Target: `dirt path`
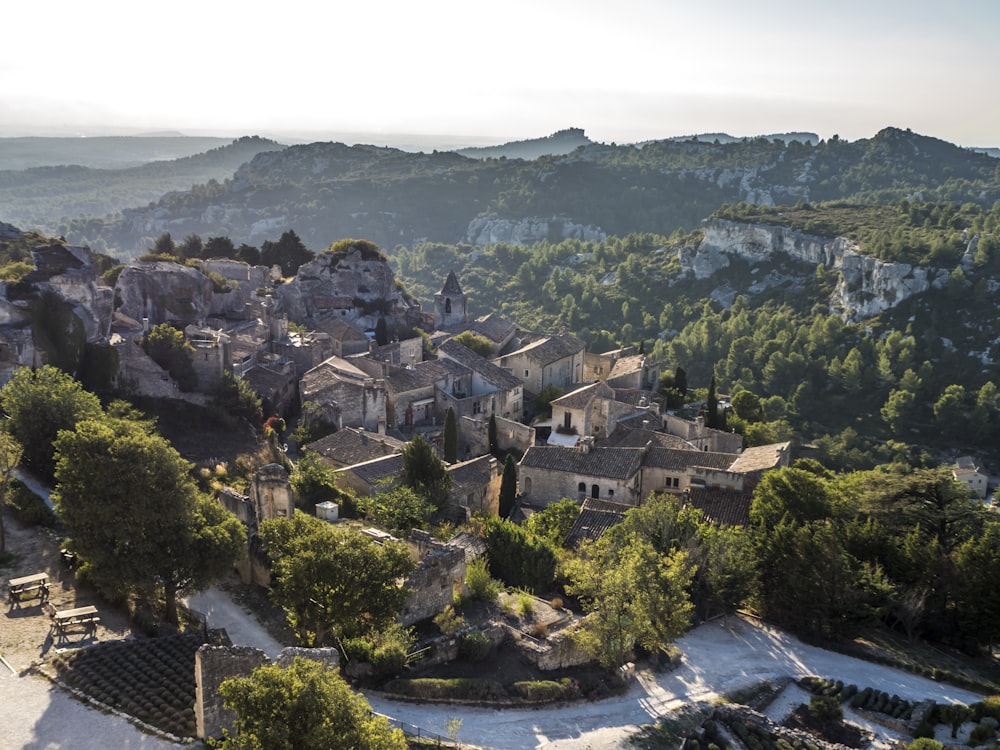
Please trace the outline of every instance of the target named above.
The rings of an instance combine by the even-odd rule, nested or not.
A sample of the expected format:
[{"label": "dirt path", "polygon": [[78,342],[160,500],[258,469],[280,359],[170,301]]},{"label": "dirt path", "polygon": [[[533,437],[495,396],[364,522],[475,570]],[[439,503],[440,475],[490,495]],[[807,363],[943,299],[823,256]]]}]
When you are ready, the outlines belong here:
[{"label": "dirt path", "polygon": [[[32,666],[53,657],[61,648],[126,637],[131,633],[126,618],[111,608],[90,588],[78,586],[72,573],[62,566],[58,542],[52,535],[34,528],[25,528],[5,512],[7,550],[16,557],[13,565],[0,569],[0,591],[4,598],[4,610],[0,620],[0,654],[14,671],[0,664],[0,749],[5,750],[107,750],[164,750],[183,746],[143,733],[122,718],[105,714],[75,699],[33,671]],[[95,633],[75,636],[64,645],[53,638],[48,617],[43,613],[39,599],[25,601],[19,606],[11,606],[6,600],[8,579],[45,571],[51,577],[50,601],[57,610],[92,604],[99,608],[101,621]]]}]

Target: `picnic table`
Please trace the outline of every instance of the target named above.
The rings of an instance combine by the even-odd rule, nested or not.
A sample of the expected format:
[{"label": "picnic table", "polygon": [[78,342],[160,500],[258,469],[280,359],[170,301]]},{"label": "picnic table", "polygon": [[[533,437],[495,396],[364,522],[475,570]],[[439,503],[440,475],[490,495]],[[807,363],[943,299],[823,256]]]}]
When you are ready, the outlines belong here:
[{"label": "picnic table", "polygon": [[47,573],[37,573],[9,580],[8,585],[9,596],[11,603],[19,603],[23,595],[30,593],[40,595],[42,602],[47,599],[49,591],[49,577]]},{"label": "picnic table", "polygon": [[55,626],[61,632],[75,625],[86,625],[88,630],[96,629],[96,623],[100,621],[97,608],[91,604],[86,606],[65,610],[57,611],[52,615]]}]

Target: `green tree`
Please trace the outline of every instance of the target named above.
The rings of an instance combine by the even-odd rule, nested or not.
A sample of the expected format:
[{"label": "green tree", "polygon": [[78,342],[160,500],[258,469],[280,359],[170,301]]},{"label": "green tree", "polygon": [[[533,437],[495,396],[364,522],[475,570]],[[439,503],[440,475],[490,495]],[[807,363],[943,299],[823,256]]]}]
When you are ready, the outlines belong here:
[{"label": "green tree", "polygon": [[423,528],[434,511],[434,507],[409,486],[398,485],[383,492],[379,492],[362,500],[365,518],[375,525],[397,532],[405,533],[414,528]]},{"label": "green tree", "polygon": [[763,421],[764,417],[764,412],[759,397],[747,390],[741,390],[734,394],[731,401],[732,406],[736,416],[745,422],[750,423]]},{"label": "green tree", "polygon": [[169,232],[166,232],[157,237],[151,250],[154,254],[166,256],[172,256],[176,255],[176,246]]},{"label": "green tree", "polygon": [[451,339],[462,345],[482,357],[488,359],[493,356],[493,348],[491,342],[485,337],[472,331],[463,331]]},{"label": "green tree", "polygon": [[35,345],[44,355],[46,362],[74,376],[78,375],[86,346],[86,333],[82,320],[75,314],[70,303],[53,290],[45,289],[31,305],[32,335]]},{"label": "green tree", "polygon": [[44,479],[51,479],[54,471],[53,445],[59,430],[72,430],[78,421],[99,416],[102,410],[98,398],[84,389],[73,377],[54,367],[47,365],[37,369],[21,368],[16,370],[12,378],[0,391],[0,405],[8,417],[7,428],[23,447],[23,459],[28,468]]},{"label": "green tree", "polygon": [[402,731],[391,726],[385,717],[374,715],[364,697],[353,692],[337,671],[302,657],[296,657],[290,666],[264,665],[255,669],[251,676],[226,679],[219,688],[225,706],[235,713],[234,733],[226,732],[222,740],[213,743],[214,747],[224,750],[328,750],[332,748],[350,748],[354,750],[406,750],[407,744]]},{"label": "green tree", "polygon": [[316,453],[307,451],[301,459],[297,461],[289,478],[290,483],[295,493],[297,507],[310,514],[315,514],[315,507],[317,503],[328,501],[338,502],[346,512],[342,515],[350,515],[355,509],[355,499],[337,487],[334,469],[326,465]]},{"label": "green tree", "polygon": [[270,519],[261,523],[261,535],[266,544],[272,564],[272,598],[284,610],[300,644],[313,647],[327,645],[335,638],[351,638],[387,628],[399,613],[407,593],[398,583],[414,569],[414,563],[405,546],[397,542],[377,543],[356,529],[332,525],[297,511],[291,519]]},{"label": "green tree", "polygon": [[444,460],[450,464],[457,462],[457,453],[458,433],[455,412],[450,406],[446,412],[443,433],[443,448]]},{"label": "green tree", "polygon": [[705,426],[715,429],[720,427],[720,419],[718,399],[716,393],[716,380],[713,374],[711,379],[706,400],[705,413]]},{"label": "green tree", "polygon": [[266,241],[261,245],[261,264],[269,266],[279,266],[283,275],[287,277],[294,276],[301,265],[312,260],[315,255],[305,247],[296,233],[291,229],[282,234],[278,242]]},{"label": "green tree", "polygon": [[554,547],[561,547],[564,541],[575,523],[580,512],[580,506],[578,502],[567,498],[563,498],[557,502],[551,503],[541,510],[533,513],[524,524],[528,531],[547,541]]},{"label": "green tree", "polygon": [[517,491],[517,473],[516,464],[511,454],[508,454],[505,460],[504,467],[502,474],[499,495],[498,514],[500,518],[508,519],[516,503]]},{"label": "green tree", "polygon": [[576,635],[578,643],[595,656],[604,667],[615,668],[627,661],[635,644],[652,652],[682,635],[689,625],[693,608],[687,591],[695,571],[685,552],[678,550],[667,556],[661,554],[648,541],[630,537],[622,547],[610,538],[603,538],[596,543],[585,544],[579,556],[569,561],[563,569],[568,579],[567,592],[579,597],[584,608],[590,614]]},{"label": "green tree", "polygon": [[495,413],[491,413],[488,422],[488,448],[491,455],[498,457],[499,453],[498,438],[497,425]]},{"label": "green tree", "polygon": [[403,470],[403,483],[417,492],[436,508],[441,509],[448,503],[451,489],[451,475],[425,438],[418,434],[402,448]]},{"label": "green tree", "polygon": [[160,323],[143,337],[142,346],[144,350],[155,362],[166,370],[177,384],[180,391],[191,392],[197,387],[197,375],[194,369],[193,360],[194,349],[184,336],[183,332],[168,324]]},{"label": "green tree", "polygon": [[7,503],[11,480],[23,454],[23,449],[14,437],[7,432],[0,431],[0,559],[6,551],[6,545],[4,519],[4,507]]},{"label": "green tree", "polygon": [[491,516],[485,526],[485,536],[490,570],[491,574],[509,586],[540,592],[550,587],[554,579],[557,560],[554,550],[547,542],[510,521]]},{"label": "green tree", "polygon": [[149,423],[113,417],[79,421],[73,431],[63,430],[55,442],[57,486],[52,498],[70,539],[69,546],[83,561],[82,571],[106,595],[114,599],[134,594],[154,606],[162,598],[162,615],[167,622],[177,623],[176,598],[179,591],[200,589],[231,569],[246,545],[246,532],[241,522],[212,499],[198,493],[191,475],[191,467],[163,437],[150,430]]},{"label": "green tree", "polygon": [[374,337],[376,342],[379,346],[383,346],[387,345],[389,341],[388,326],[384,316],[380,316],[376,324],[374,331]]}]

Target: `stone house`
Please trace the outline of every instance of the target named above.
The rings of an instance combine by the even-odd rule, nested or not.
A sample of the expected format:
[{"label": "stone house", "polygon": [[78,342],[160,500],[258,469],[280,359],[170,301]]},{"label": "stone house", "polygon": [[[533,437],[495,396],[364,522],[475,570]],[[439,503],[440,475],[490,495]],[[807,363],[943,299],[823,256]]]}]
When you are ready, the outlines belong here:
[{"label": "stone house", "polygon": [[402,474],[403,470],[403,460],[401,454],[398,453],[373,459],[339,469],[335,473],[335,481],[341,489],[353,491],[358,497],[371,497],[394,486]]},{"label": "stone house", "polygon": [[738,453],[742,448],[742,435],[706,427],[703,418],[699,417],[694,421],[672,414],[668,413],[663,415],[663,430],[668,433],[682,438],[700,450],[728,453]]},{"label": "stone house", "polygon": [[593,447],[591,438],[584,438],[574,447],[552,446],[533,446],[527,450],[518,465],[518,477],[521,494],[533,505],[546,505],[564,498],[583,499],[587,497],[611,500],[637,506],[642,498],[641,471],[647,448],[611,448]]},{"label": "stone house", "polygon": [[405,442],[384,434],[369,432],[361,428],[348,426],[302,447],[303,452],[316,454],[324,464],[333,468],[342,468],[374,459],[396,454],[400,452]]},{"label": "stone house", "polygon": [[582,381],[585,346],[583,342],[575,337],[567,334],[558,335],[541,337],[508,354],[501,356],[494,362],[512,374],[523,382],[525,390],[537,395],[547,386],[554,386],[565,391],[574,384]]},{"label": "stone house", "polygon": [[659,364],[644,354],[635,353],[635,348],[630,346],[603,353],[586,353],[584,364],[584,379],[606,381],[611,387],[654,391],[658,389],[661,369]]},{"label": "stone house", "polygon": [[451,501],[452,505],[465,509],[467,519],[475,512],[485,512],[495,516],[498,512],[498,507],[502,468],[496,458],[488,454],[453,464],[446,468],[452,478]]},{"label": "stone house", "polygon": [[316,321],[313,326],[315,330],[329,336],[333,355],[344,358],[368,352],[370,339],[359,327],[339,317],[325,317]]},{"label": "stone house", "polygon": [[457,363],[468,369],[467,391],[444,393],[444,409],[453,408],[458,418],[466,416],[486,418],[491,414],[510,419],[519,419],[523,410],[523,386],[518,378],[455,341],[449,339],[438,348],[439,359],[449,360]]},{"label": "stone house", "polygon": [[634,413],[637,409],[630,404],[617,400],[615,391],[603,382],[597,382],[576,389],[552,401],[552,417],[554,425],[555,440],[550,437],[550,444],[561,439],[575,440],[579,437],[590,436],[599,439],[607,437],[620,419]]},{"label": "stone house", "polygon": [[492,347],[492,356],[496,357],[503,353],[514,340],[516,332],[516,325],[499,314],[493,312],[478,318],[468,326],[468,330],[488,340]]},{"label": "stone house", "polygon": [[299,386],[302,403],[311,402],[319,405],[322,418],[339,428],[350,426],[360,427],[370,432],[376,432],[385,427],[387,416],[387,391],[385,381],[371,376],[352,361],[337,357],[331,357],[302,376]]}]

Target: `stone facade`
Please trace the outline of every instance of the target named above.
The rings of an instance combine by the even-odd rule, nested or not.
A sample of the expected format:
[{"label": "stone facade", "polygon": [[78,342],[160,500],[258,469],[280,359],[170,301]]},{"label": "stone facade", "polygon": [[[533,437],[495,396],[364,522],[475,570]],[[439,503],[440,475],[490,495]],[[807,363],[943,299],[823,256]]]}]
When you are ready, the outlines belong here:
[{"label": "stone facade", "polygon": [[221,737],[223,729],[231,729],[236,715],[224,707],[219,688],[222,682],[233,677],[244,677],[249,675],[258,667],[270,662],[262,650],[246,646],[220,646],[202,645],[195,654],[195,676],[196,688],[195,711],[198,738]]},{"label": "stone facade", "polygon": [[285,469],[278,464],[268,464],[258,469],[251,480],[249,494],[251,503],[253,504],[258,522],[275,518],[291,518],[295,509],[294,495]]},{"label": "stone facade", "polygon": [[[496,417],[498,448],[502,451],[512,451],[520,455],[535,444],[535,428],[514,420]],[[489,436],[488,419],[464,417],[458,420],[459,434],[459,449],[465,456],[483,455],[489,453]]]},{"label": "stone facade", "polygon": [[436,615],[452,604],[455,590],[462,591],[465,584],[466,566],[465,551],[459,547],[453,547],[437,542],[426,533],[414,531],[410,541],[420,558],[418,566],[403,584],[409,592],[398,620],[404,625],[410,625]]}]

